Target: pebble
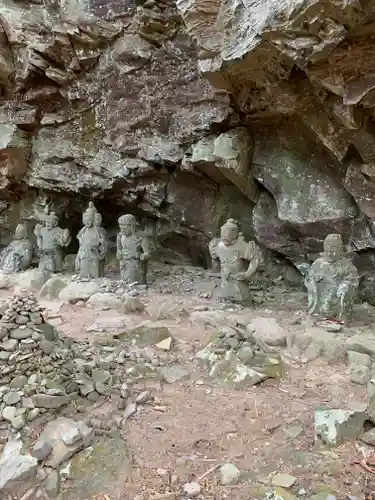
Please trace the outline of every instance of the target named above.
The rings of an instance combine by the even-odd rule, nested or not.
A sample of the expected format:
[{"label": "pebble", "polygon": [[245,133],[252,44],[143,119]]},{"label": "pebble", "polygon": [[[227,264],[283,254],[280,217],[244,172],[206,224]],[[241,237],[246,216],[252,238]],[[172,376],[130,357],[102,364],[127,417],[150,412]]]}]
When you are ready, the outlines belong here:
[{"label": "pebble", "polygon": [[220,481],[221,485],[228,485],[237,484],[240,478],[240,471],[235,465],[231,463],[227,463],[220,467]]},{"label": "pebble", "polygon": [[183,489],[184,493],[186,494],[188,498],[194,498],[200,495],[201,489],[199,483],[195,482],[189,482],[184,484]]}]

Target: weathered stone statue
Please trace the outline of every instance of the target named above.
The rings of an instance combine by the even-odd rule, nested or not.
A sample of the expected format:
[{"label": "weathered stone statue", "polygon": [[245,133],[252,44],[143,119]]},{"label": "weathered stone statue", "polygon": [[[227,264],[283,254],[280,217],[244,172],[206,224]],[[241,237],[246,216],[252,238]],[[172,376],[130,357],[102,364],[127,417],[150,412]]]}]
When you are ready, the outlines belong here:
[{"label": "weathered stone statue", "polygon": [[104,271],[106,260],[107,253],[108,249],[108,239],[106,230],[102,227],[102,214],[97,211],[96,210],[94,218],[94,222],[102,239],[102,257],[99,262],[99,276],[102,277],[104,276]]},{"label": "weathered stone statue", "polygon": [[330,318],[334,318],[343,322],[347,321],[350,317],[354,300],[359,283],[358,271],[351,261],[343,255],[343,244],[340,234],[329,234],[324,241],[324,251],[321,257],[316,260],[310,267],[308,275],[305,280],[305,284],[308,292],[308,310],[309,314],[316,314]]},{"label": "weathered stone statue", "polygon": [[98,220],[97,211],[92,201],[89,206],[83,214],[82,219],[84,226],[79,232],[77,236],[79,243],[79,249],[77,254],[75,263],[76,271],[82,279],[95,279],[101,277],[100,266],[100,262],[105,259],[107,246],[106,242],[103,238],[103,231],[95,225],[95,219]]},{"label": "weathered stone statue", "polygon": [[44,217],[44,225],[38,224],[35,228],[34,232],[37,238],[37,242],[39,257],[39,269],[46,270],[54,273],[62,271],[63,265],[63,247],[68,246],[71,240],[70,234],[68,229],[63,229],[58,226],[59,221],[55,212],[52,212]]},{"label": "weathered stone statue", "polygon": [[220,294],[222,299],[245,304],[251,302],[251,293],[249,287],[249,282],[256,271],[261,261],[261,252],[258,246],[253,242],[246,242],[243,236],[239,231],[238,225],[233,219],[229,219],[221,228],[221,238],[219,242],[208,247],[213,261],[220,260],[221,274],[221,285]]},{"label": "weathered stone statue", "polygon": [[149,256],[149,246],[148,239],[136,229],[136,220],[134,216],[130,214],[126,214],[121,216],[118,220],[120,231],[117,237],[117,257],[120,262],[120,273],[121,279],[127,283],[134,283],[145,284],[147,280],[147,267]]},{"label": "weathered stone statue", "polygon": [[13,241],[0,252],[0,269],[7,273],[19,272],[27,269],[30,265],[32,261],[34,252],[34,247],[32,241],[27,236],[27,230],[25,224],[19,224],[16,228]]}]

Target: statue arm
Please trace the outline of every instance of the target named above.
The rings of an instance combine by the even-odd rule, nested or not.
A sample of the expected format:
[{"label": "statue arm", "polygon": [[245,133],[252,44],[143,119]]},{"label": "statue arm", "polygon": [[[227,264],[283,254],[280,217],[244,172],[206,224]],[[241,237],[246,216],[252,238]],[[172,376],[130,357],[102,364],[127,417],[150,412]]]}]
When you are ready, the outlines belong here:
[{"label": "statue arm", "polygon": [[257,270],[261,262],[262,258],[261,250],[254,242],[250,242],[247,246],[244,257],[249,260],[249,264],[248,268],[245,273],[245,279],[250,282],[250,280]]},{"label": "statue arm", "polygon": [[142,253],[140,257],[140,259],[145,261],[149,259],[150,255],[150,248],[149,241],[147,237],[143,237],[141,243]]},{"label": "statue arm", "polygon": [[117,259],[120,260],[121,260],[121,252],[122,248],[121,243],[121,234],[120,232],[117,236],[116,241],[117,255]]}]

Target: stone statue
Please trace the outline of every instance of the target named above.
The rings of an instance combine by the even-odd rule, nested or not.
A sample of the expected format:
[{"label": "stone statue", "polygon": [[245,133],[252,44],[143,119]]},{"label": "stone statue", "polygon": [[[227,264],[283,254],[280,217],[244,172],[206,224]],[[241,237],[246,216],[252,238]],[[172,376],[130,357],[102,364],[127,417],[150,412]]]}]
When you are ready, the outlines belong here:
[{"label": "stone statue", "polygon": [[220,261],[221,273],[221,285],[220,294],[222,299],[245,304],[251,302],[251,293],[249,287],[249,282],[254,274],[257,270],[261,261],[261,252],[258,246],[253,242],[246,242],[243,236],[239,231],[238,224],[233,219],[229,219],[221,228],[221,237],[220,241],[208,247],[213,261]]},{"label": "stone statue", "polygon": [[63,268],[63,255],[62,248],[68,246],[71,240],[70,234],[68,229],[63,229],[58,226],[59,221],[55,212],[51,212],[50,214],[46,214],[44,218],[44,224],[38,224],[33,231],[37,238],[37,244],[39,256],[39,269],[46,270],[55,273],[61,272]]},{"label": "stone statue", "polygon": [[106,260],[107,253],[108,249],[108,239],[106,230],[102,227],[102,214],[97,211],[95,212],[94,221],[96,227],[97,227],[98,231],[102,238],[102,257],[99,262],[99,276],[102,277],[104,276],[104,271]]},{"label": "stone statue", "polygon": [[77,236],[79,243],[79,249],[76,258],[75,265],[76,271],[82,279],[95,279],[101,276],[100,262],[104,260],[106,256],[107,243],[103,238],[103,228],[97,227],[95,221],[99,220],[97,211],[92,201],[89,206],[83,214],[82,219],[84,226],[79,232]]},{"label": "stone statue", "polygon": [[27,227],[23,224],[18,224],[16,228],[13,241],[0,252],[0,269],[7,273],[19,272],[27,269],[31,264],[34,252],[34,247],[32,241],[27,236]]},{"label": "stone statue", "polygon": [[311,266],[305,281],[308,293],[308,313],[321,315],[329,318],[333,318],[345,322],[350,318],[352,308],[359,282],[358,271],[351,261],[343,255],[343,244],[340,234],[329,234],[324,241],[324,251],[321,257],[316,260]]},{"label": "stone statue", "polygon": [[118,220],[120,231],[117,237],[117,257],[120,262],[120,273],[121,279],[127,283],[132,283],[145,284],[147,280],[147,267],[149,256],[149,248],[148,239],[137,231],[136,226],[136,220],[134,216],[130,214],[126,214],[121,216]]}]

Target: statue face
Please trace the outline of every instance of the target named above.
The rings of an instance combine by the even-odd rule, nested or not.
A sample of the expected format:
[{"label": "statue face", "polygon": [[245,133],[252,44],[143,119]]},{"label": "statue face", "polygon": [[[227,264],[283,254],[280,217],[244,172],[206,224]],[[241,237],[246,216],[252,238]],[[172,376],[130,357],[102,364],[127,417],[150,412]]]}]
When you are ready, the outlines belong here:
[{"label": "statue face", "polygon": [[54,227],[54,223],[52,219],[47,219],[45,223],[46,228],[50,230],[51,229]]},{"label": "statue face", "polygon": [[135,231],[133,224],[129,223],[125,224],[121,224],[120,227],[120,231],[127,236],[129,236],[134,233],[134,229]]},{"label": "statue face", "polygon": [[95,219],[95,225],[97,226],[101,226],[102,224],[102,217],[100,216],[96,216]]},{"label": "statue face", "polygon": [[222,227],[221,230],[221,239],[223,243],[225,246],[229,246],[233,245],[236,240],[238,236],[238,231],[233,228],[226,227]]},{"label": "statue face", "polygon": [[83,221],[84,225],[88,227],[92,227],[94,224],[94,217],[90,215],[86,215],[83,217]]},{"label": "statue face", "polygon": [[334,262],[340,259],[342,255],[343,251],[343,249],[342,245],[336,242],[324,242],[324,256],[328,262]]}]

